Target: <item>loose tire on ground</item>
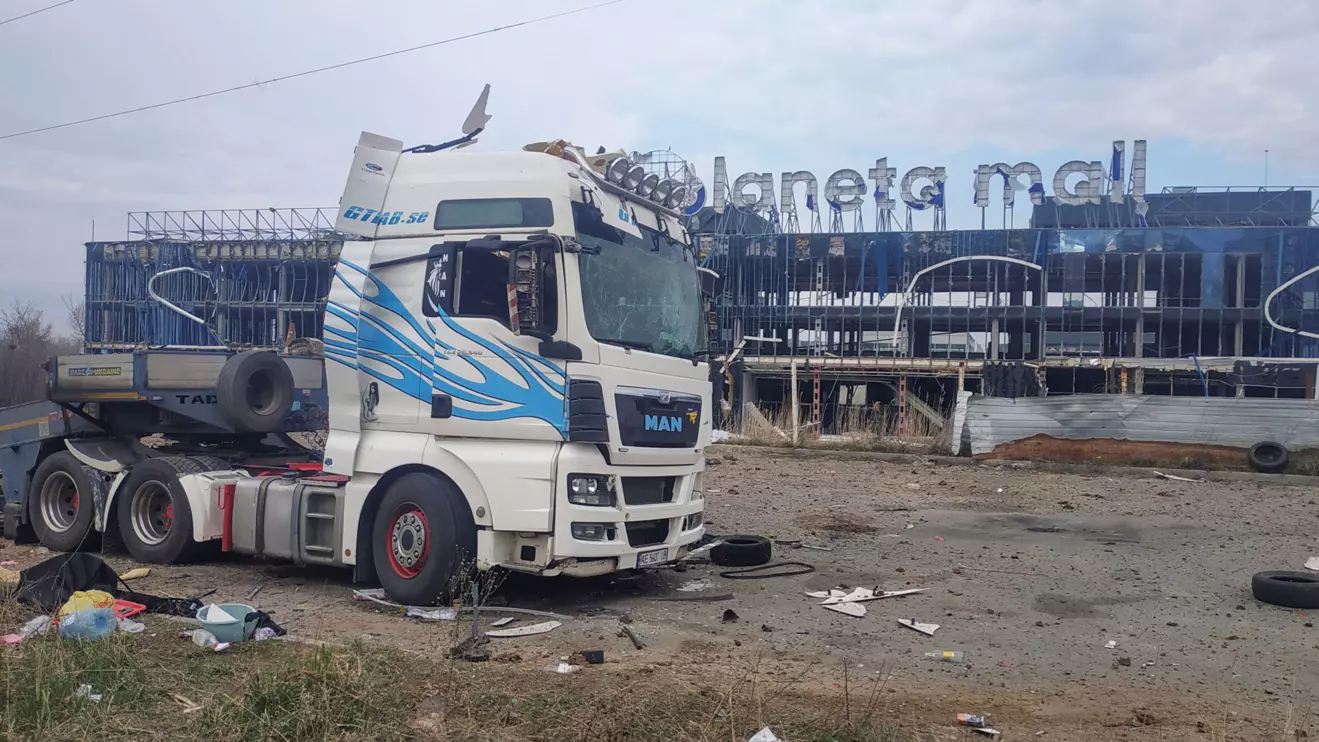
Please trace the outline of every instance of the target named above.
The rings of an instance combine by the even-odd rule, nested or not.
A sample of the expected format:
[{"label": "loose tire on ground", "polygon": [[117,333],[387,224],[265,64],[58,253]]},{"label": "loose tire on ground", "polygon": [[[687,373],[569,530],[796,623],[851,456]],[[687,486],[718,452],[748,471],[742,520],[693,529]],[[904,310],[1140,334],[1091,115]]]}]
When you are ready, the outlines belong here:
[{"label": "loose tire on ground", "polygon": [[430,605],[446,599],[463,571],[473,567],[476,554],[476,528],[466,500],[458,489],[442,477],[423,471],[403,475],[390,484],[379,504],[372,531],[372,557],[378,578],[387,594],[400,603],[411,605]]},{"label": "loose tire on ground", "polygon": [[1263,571],[1255,574],[1252,578],[1252,591],[1255,598],[1259,601],[1283,607],[1305,609],[1319,608],[1319,574],[1306,572],[1284,571]]},{"label": "loose tire on ground", "polygon": [[269,351],[246,351],[232,356],[227,360],[218,377],[216,390],[218,411],[238,432],[269,433],[279,430],[292,410],[294,398],[294,383],[291,371],[281,356]]},{"label": "loose tire on ground", "polygon": [[40,543],[53,551],[72,551],[78,549],[91,536],[95,513],[94,480],[98,473],[84,465],[66,450],[49,455],[34,473],[27,500],[29,520]]},{"label": "loose tire on ground", "polygon": [[1248,462],[1253,470],[1263,473],[1278,473],[1285,470],[1289,462],[1289,455],[1287,450],[1282,444],[1270,441],[1255,443],[1248,451]]},{"label": "loose tire on ground", "polygon": [[207,457],[161,457],[143,460],[132,467],[115,499],[120,536],[131,555],[141,562],[170,564],[182,561],[192,554],[197,545],[193,540],[193,527],[191,509],[185,492],[179,480],[179,476],[211,471],[218,460]]},{"label": "loose tire on ground", "polygon": [[710,558],[713,563],[720,566],[741,567],[756,566],[768,563],[772,557],[772,544],[767,538],[754,535],[734,535],[721,538],[723,543],[711,549]]}]

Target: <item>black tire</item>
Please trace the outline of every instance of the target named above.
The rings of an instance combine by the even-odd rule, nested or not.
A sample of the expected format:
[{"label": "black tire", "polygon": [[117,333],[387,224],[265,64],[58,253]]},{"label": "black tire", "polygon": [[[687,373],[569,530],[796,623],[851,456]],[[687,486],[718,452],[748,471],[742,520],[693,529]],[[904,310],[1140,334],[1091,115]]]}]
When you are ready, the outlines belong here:
[{"label": "black tire", "polygon": [[1284,571],[1263,571],[1255,574],[1252,578],[1252,591],[1255,598],[1262,602],[1283,607],[1303,609],[1312,609],[1319,608],[1319,574],[1306,572]]},{"label": "black tire", "polygon": [[1289,462],[1289,454],[1287,450],[1282,444],[1270,441],[1255,443],[1248,451],[1248,462],[1253,470],[1263,473],[1278,473],[1285,470]]},{"label": "black tire", "polygon": [[[198,545],[193,540],[191,511],[186,494],[179,480],[180,475],[201,473],[212,470],[209,462],[183,457],[162,457],[143,460],[133,466],[115,498],[119,532],[126,548],[135,559],[142,562],[170,564],[186,560]],[[160,514],[151,499],[158,502],[162,497],[168,500],[168,510]],[[135,525],[135,518],[143,521]]]},{"label": "black tire", "polygon": [[[404,605],[431,605],[448,599],[463,571],[473,567],[476,554],[476,528],[467,502],[459,490],[444,478],[425,472],[416,472],[403,475],[390,484],[379,504],[372,530],[372,558],[380,584],[390,597]],[[400,530],[398,552],[394,550],[394,535],[396,524]],[[416,539],[418,532],[425,534],[420,546]]]},{"label": "black tire", "polygon": [[230,357],[219,374],[216,389],[218,408],[221,415],[237,432],[268,433],[278,431],[291,412],[294,400],[294,383],[291,371],[281,357],[271,351],[246,351]]},{"label": "black tire", "polygon": [[[94,478],[100,473],[84,465],[69,452],[61,451],[48,456],[34,472],[27,500],[29,520],[40,543],[48,549],[64,552],[77,550],[91,536],[95,515]],[[49,501],[50,508],[43,506]]]},{"label": "black tire", "polygon": [[756,566],[768,563],[772,557],[772,544],[767,538],[754,535],[735,535],[721,538],[723,542],[709,551],[711,562],[719,566],[740,567]]}]

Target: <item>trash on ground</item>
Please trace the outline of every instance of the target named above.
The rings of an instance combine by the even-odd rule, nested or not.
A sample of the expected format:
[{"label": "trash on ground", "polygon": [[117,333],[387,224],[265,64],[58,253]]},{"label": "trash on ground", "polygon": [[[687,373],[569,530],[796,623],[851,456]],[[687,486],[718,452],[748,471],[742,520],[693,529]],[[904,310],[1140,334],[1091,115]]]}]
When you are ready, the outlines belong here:
[{"label": "trash on ground", "polygon": [[781,740],[773,733],[769,727],[764,727],[746,741],[749,742],[781,742]]},{"label": "trash on ground", "polygon": [[1204,480],[1200,479],[1194,479],[1171,474],[1167,474],[1157,471],[1153,471],[1153,474],[1157,477],[1173,481],[1193,483],[1203,483]]},{"label": "trash on ground", "polygon": [[973,731],[986,736],[995,737],[1001,734],[1001,732],[994,728],[985,726],[987,727],[979,727],[973,728]]},{"label": "trash on ground", "polygon": [[963,726],[982,727],[986,725],[986,719],[984,715],[964,713],[958,713],[957,716],[958,723]]},{"label": "trash on ground", "polygon": [[953,651],[945,651],[925,652],[924,655],[927,658],[945,662],[960,663],[964,660],[964,652],[955,650]]},{"label": "trash on ground", "polygon": [[456,659],[460,659],[472,662],[485,662],[490,659],[489,648],[489,638],[482,634],[473,634],[460,642],[449,650],[449,657]]},{"label": "trash on ground", "polygon": [[729,579],[742,579],[746,580],[796,576],[814,573],[816,568],[812,565],[800,562],[779,562],[719,572],[719,576]]},{"label": "trash on ground", "polygon": [[133,569],[126,573],[119,576],[119,580],[128,581],[144,578],[150,575],[150,568],[141,567]]},{"label": "trash on ground", "polygon": [[571,674],[579,671],[581,666],[573,665],[567,662],[560,662],[545,669],[551,672],[554,672],[558,674]]},{"label": "trash on ground", "polygon": [[512,638],[536,635],[546,633],[555,629],[563,624],[559,621],[549,621],[540,623],[505,629],[500,629],[486,632],[484,635],[492,638]]},{"label": "trash on ground", "polygon": [[721,620],[725,623],[735,622],[739,619],[739,615],[732,609],[725,609],[722,614]]},{"label": "trash on ground", "polygon": [[585,650],[579,653],[584,661],[588,664],[604,664],[604,650]]},{"label": "trash on ground", "polygon": [[200,611],[197,616],[200,621],[215,623],[231,623],[239,620],[216,604],[209,604]]},{"label": "trash on ground", "polygon": [[408,606],[403,609],[404,615],[411,618],[415,618],[426,621],[452,621],[457,620],[457,609],[453,607],[425,608],[412,606]]},{"label": "trash on ground", "polygon": [[866,607],[862,604],[858,602],[844,602],[840,603],[828,603],[822,604],[824,608],[847,615],[855,617],[862,617],[866,615],[867,611]]},{"label": "trash on ground", "polygon": [[931,636],[940,628],[940,624],[919,622],[914,619],[898,619],[898,623],[903,626],[907,627],[924,634]]},{"label": "trash on ground", "polygon": [[93,692],[93,687],[89,684],[80,684],[74,694],[75,697],[82,698],[95,702],[101,702],[104,698],[103,694]]},{"label": "trash on ground", "polygon": [[642,650],[645,648],[643,643],[631,628],[623,624],[620,628],[619,636],[626,636],[632,643],[637,650]]},{"label": "trash on ground", "polygon": [[13,567],[18,566],[18,562],[13,560],[7,560],[5,561],[0,561],[0,567]]},{"label": "trash on ground", "polygon": [[387,595],[384,589],[378,588],[372,589],[353,590],[353,598],[358,601],[375,600],[387,600]]},{"label": "trash on ground", "polygon": [[908,523],[904,526],[904,530],[909,529],[914,529],[915,525],[912,523]]},{"label": "trash on ground", "polygon": [[252,637],[254,641],[263,641],[276,638],[280,635],[274,629],[267,627],[258,627],[255,631]]},{"label": "trash on ground", "polygon": [[142,633],[146,628],[144,623],[139,622],[126,618],[118,619],[118,630],[127,633]]},{"label": "trash on ground", "polygon": [[723,541],[717,539],[689,551],[680,561],[686,561],[691,559],[704,557],[714,548],[724,543]]},{"label": "trash on ground", "polygon": [[1115,649],[1117,646],[1117,642],[1114,640],[1110,640],[1105,643],[1104,647],[1107,649]]},{"label": "trash on ground", "polygon": [[1313,571],[1319,571],[1319,556],[1309,558],[1304,565],[1305,569]]},{"label": "trash on ground", "polygon": [[254,599],[259,592],[264,588],[264,583],[256,586],[246,595],[245,599],[250,601]]},{"label": "trash on ground", "polygon": [[114,633],[118,628],[117,620],[112,609],[107,607],[80,611],[62,616],[59,625],[59,633],[61,637],[69,639],[98,639]]},{"label": "trash on ground", "polygon": [[232,644],[228,642],[221,642],[210,632],[203,629],[191,629],[178,633],[179,638],[188,638],[195,644],[200,647],[209,648],[216,652],[220,652],[228,649]]},{"label": "trash on ground", "polygon": [[710,588],[712,584],[708,578],[701,578],[689,581],[678,587],[677,590],[681,592],[698,592],[706,590]]},{"label": "trash on ground", "polygon": [[805,593],[808,597],[819,599],[822,599],[831,597],[831,591],[809,591]]},{"label": "trash on ground", "polygon": [[114,596],[107,592],[99,590],[75,591],[63,604],[58,613],[60,617],[72,614],[97,609],[112,609],[115,601]]},{"label": "trash on ground", "polygon": [[16,645],[21,643],[29,638],[46,634],[51,624],[49,616],[41,615],[29,620],[18,632],[0,636],[0,646]]},{"label": "trash on ground", "polygon": [[834,551],[833,547],[820,546],[809,544],[801,543],[796,546],[799,548],[817,551],[830,552]]},{"label": "trash on ground", "polygon": [[181,708],[181,712],[184,714],[194,713],[203,709],[203,707],[192,700],[180,694],[175,693],[171,693],[170,696]]},{"label": "trash on ground", "polygon": [[[408,608],[423,611],[436,610],[430,607],[414,606],[404,606],[389,600],[382,589],[367,589],[365,590],[353,590],[353,600],[358,601],[368,601],[405,613]],[[509,613],[538,616],[559,621],[568,621],[571,617],[551,612],[505,606],[487,605],[480,606],[479,610],[488,613]],[[476,611],[472,606],[468,605],[457,609],[451,608],[446,610],[455,610],[462,613],[470,613]]]},{"label": "trash on ground", "polygon": [[918,483],[907,483],[906,488],[913,490],[920,490],[922,486]]},{"label": "trash on ground", "polygon": [[830,591],[829,597],[824,599],[822,605],[829,605],[840,603],[865,602],[926,592],[925,588],[899,590],[895,591],[878,591],[867,588],[855,588],[852,592],[839,594],[843,591],[837,590]]},{"label": "trash on ground", "polygon": [[497,620],[492,623],[492,627],[501,627],[510,624],[519,620],[517,617],[505,617]]}]

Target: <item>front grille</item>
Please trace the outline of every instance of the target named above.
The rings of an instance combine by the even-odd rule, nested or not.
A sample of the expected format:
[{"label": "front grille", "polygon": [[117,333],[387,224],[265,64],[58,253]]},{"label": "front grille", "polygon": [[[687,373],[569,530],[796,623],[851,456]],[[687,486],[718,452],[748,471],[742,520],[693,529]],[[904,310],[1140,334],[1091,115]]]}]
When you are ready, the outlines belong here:
[{"label": "front grille", "polygon": [[663,504],[673,502],[676,477],[622,477],[622,488],[624,503],[630,506]]},{"label": "front grille", "polygon": [[669,519],[647,521],[631,522],[626,524],[627,535],[630,546],[635,547],[644,547],[662,544],[667,540],[669,529]]}]

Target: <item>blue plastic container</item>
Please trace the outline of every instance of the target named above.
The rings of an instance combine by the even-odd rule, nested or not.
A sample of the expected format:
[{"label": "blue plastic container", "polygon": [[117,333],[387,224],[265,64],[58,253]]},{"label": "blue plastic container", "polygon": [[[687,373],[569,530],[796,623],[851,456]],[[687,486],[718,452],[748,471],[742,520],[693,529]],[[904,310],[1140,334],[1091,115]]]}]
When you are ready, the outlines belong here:
[{"label": "blue plastic container", "polygon": [[96,639],[113,634],[117,630],[118,622],[113,609],[107,608],[99,608],[68,614],[62,618],[59,625],[59,632],[61,637],[71,639]]},{"label": "blue plastic container", "polygon": [[234,621],[220,622],[205,621],[201,617],[206,610],[206,606],[199,610],[196,617],[203,628],[215,636],[218,641],[233,643],[250,639],[256,630],[258,620],[254,617],[248,621],[242,620],[250,613],[255,613],[256,609],[246,604],[225,603],[217,604],[219,608],[234,617]]}]

